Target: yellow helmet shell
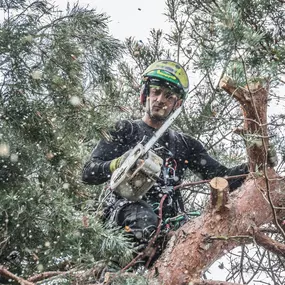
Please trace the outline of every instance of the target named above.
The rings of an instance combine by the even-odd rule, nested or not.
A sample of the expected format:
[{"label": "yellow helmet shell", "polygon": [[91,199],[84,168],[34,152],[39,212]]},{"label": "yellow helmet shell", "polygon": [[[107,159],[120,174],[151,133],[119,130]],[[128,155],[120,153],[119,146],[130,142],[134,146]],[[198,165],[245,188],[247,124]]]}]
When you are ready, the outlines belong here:
[{"label": "yellow helmet shell", "polygon": [[153,63],[144,71],[143,76],[144,77],[149,77],[161,79],[171,83],[175,85],[179,88],[183,90],[185,96],[189,89],[189,80],[187,74],[185,70],[179,63],[169,60],[160,60]]}]

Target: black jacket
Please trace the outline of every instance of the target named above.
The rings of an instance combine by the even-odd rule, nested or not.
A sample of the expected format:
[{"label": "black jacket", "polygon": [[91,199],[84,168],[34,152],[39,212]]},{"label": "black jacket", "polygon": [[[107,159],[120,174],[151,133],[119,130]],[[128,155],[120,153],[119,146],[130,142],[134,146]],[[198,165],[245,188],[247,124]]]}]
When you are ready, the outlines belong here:
[{"label": "black jacket", "polygon": [[[231,168],[227,168],[210,156],[200,142],[190,136],[168,129],[153,148],[158,149],[154,151],[165,160],[172,156],[175,160],[177,164],[176,175],[180,179],[174,184],[178,185],[184,177],[184,174],[187,168],[203,179],[210,179],[219,176],[219,177],[236,175],[248,173],[248,168],[246,163],[239,166]],[[141,120],[136,121],[119,121],[116,126],[114,131],[111,131],[112,141],[101,140],[94,149],[89,160],[84,167],[82,177],[83,182],[90,184],[100,184],[110,180],[111,174],[109,169],[111,161],[115,158],[120,156],[143,140],[146,142],[150,139],[156,130],[146,124]],[[230,180],[230,187],[232,191],[241,185],[243,179]]]},{"label": "black jacket", "polygon": [[[202,179],[210,179],[216,177],[220,177],[236,175],[248,173],[248,168],[246,164],[241,165],[233,168],[227,168],[210,156],[200,142],[190,136],[171,130],[167,130],[152,149],[163,158],[164,162],[169,161],[176,166],[175,175],[176,179],[172,181],[172,185],[177,185],[181,183],[185,175],[185,172],[188,168]],[[120,156],[143,140],[146,142],[150,139],[156,130],[146,124],[140,119],[135,121],[122,121],[118,122],[115,128],[111,133],[112,137],[112,141],[101,140],[94,149],[92,153],[89,161],[85,164],[82,175],[83,182],[90,184],[100,184],[110,180],[111,174],[109,167],[112,160]],[[240,178],[229,181],[230,190],[232,191],[241,185],[244,179]],[[150,189],[146,195],[157,195],[157,202],[159,202],[156,189]],[[175,196],[181,196],[178,190]]]}]

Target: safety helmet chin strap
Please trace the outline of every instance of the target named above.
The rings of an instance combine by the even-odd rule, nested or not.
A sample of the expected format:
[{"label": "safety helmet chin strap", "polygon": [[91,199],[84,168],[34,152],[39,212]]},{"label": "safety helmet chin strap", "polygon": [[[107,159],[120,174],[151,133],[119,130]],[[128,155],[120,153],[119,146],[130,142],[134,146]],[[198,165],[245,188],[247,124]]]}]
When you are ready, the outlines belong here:
[{"label": "safety helmet chin strap", "polygon": [[144,89],[143,93],[144,91],[143,97],[144,95],[144,102],[146,110],[146,113],[151,117],[152,117],[151,114],[150,110],[150,106],[149,102],[147,105],[147,101],[149,100],[150,92],[150,78],[148,77],[144,85]]},{"label": "safety helmet chin strap", "polygon": [[148,96],[149,98],[150,92],[150,78],[148,77],[145,84],[145,98],[147,101]]}]

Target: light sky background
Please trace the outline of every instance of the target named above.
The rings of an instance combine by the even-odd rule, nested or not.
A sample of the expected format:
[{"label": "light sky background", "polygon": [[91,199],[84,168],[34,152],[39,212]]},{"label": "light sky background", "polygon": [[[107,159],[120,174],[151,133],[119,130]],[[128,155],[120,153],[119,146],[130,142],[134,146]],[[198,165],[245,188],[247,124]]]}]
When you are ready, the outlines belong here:
[{"label": "light sky background", "polygon": [[[161,29],[164,34],[169,33],[171,29],[170,23],[164,14],[166,11],[166,0],[87,0],[79,0],[79,6],[93,8],[99,13],[103,12],[109,17],[109,21],[108,25],[110,34],[114,37],[122,41],[129,37],[133,37],[137,40],[146,43],[150,35],[151,29]],[[190,69],[187,73],[191,83],[190,90],[194,88],[195,86],[201,79],[199,75],[193,73]],[[68,1],[70,4],[78,2],[75,0],[53,0],[54,3],[62,10],[66,8]]]},{"label": "light sky background", "polygon": [[[95,8],[99,13],[104,12],[110,17],[110,23],[108,24],[110,32],[115,38],[122,40],[131,36],[139,40],[146,42],[152,28],[159,29],[163,29],[165,32],[170,30],[170,25],[167,21],[167,17],[162,14],[165,12],[165,0],[93,0],[80,0],[79,5],[84,7],[88,5],[89,8]],[[71,3],[76,3],[76,1],[59,0],[54,0],[54,2],[59,8],[64,9],[69,1]]]}]

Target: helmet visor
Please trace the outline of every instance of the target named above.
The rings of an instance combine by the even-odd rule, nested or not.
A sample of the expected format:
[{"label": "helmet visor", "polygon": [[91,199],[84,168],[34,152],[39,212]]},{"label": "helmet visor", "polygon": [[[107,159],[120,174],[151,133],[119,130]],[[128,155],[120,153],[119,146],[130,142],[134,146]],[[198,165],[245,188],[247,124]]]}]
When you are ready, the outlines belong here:
[{"label": "helmet visor", "polygon": [[184,97],[184,93],[182,89],[177,87],[177,85],[173,84],[168,81],[163,80],[155,78],[150,78],[149,81],[149,86],[150,88],[161,87],[168,89],[172,94],[177,96],[178,99],[180,99]]},{"label": "helmet visor", "polygon": [[173,61],[162,60],[153,63],[147,68],[143,75],[146,76],[152,77],[159,78],[178,86],[183,89],[185,95],[188,91],[189,87],[189,82],[188,77],[183,67],[177,63]]}]

